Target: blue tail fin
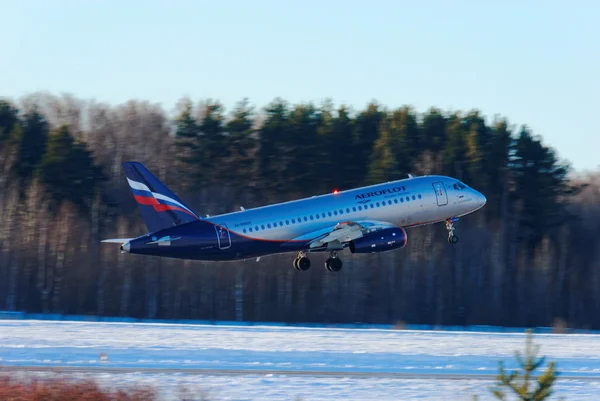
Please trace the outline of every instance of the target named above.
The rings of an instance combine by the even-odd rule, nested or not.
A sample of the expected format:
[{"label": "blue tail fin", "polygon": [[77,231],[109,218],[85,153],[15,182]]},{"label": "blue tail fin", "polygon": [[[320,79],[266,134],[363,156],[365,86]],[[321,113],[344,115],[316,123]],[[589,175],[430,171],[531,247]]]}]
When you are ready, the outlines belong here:
[{"label": "blue tail fin", "polygon": [[137,162],[124,162],[122,164],[127,180],[135,199],[139,206],[144,221],[149,231],[152,232],[200,219],[196,214],[150,172],[141,164]]}]

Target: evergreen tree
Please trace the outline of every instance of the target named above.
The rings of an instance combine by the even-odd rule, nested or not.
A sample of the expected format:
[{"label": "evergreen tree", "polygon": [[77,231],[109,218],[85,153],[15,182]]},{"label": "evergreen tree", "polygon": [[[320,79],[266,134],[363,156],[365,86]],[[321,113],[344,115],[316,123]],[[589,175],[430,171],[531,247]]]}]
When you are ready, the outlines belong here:
[{"label": "evergreen tree", "polygon": [[465,116],[462,121],[462,128],[465,133],[466,151],[466,161],[465,165],[470,179],[477,179],[478,188],[486,194],[489,186],[489,180],[487,176],[487,172],[484,168],[484,161],[488,158],[491,151],[490,130],[481,116],[478,111],[472,111]]},{"label": "evergreen tree", "polygon": [[19,122],[18,113],[17,109],[13,105],[6,101],[0,99],[0,146],[8,140],[15,125]]},{"label": "evergreen tree", "polygon": [[[535,371],[542,366],[545,361],[545,357],[538,358],[539,346],[533,344],[533,338],[531,330],[527,330],[525,351],[524,355],[519,351],[516,352],[516,358],[522,371],[517,369],[510,373],[506,371],[502,362],[499,365],[499,373],[497,379],[497,389],[492,390],[495,397],[500,400],[505,400],[506,394],[501,388],[506,388],[512,391],[520,400],[527,401],[539,401],[544,400],[551,396],[552,392],[552,387],[557,378],[556,366],[554,362],[549,362],[546,372],[541,375],[537,378],[533,377]],[[530,382],[535,379],[535,384]]]},{"label": "evergreen tree", "polygon": [[176,145],[178,149],[177,160],[183,167],[183,171],[184,181],[196,185],[201,184],[203,176],[199,168],[201,145],[199,142],[199,128],[197,122],[192,115],[193,111],[191,102],[189,100],[184,104],[183,109],[176,119]]},{"label": "evergreen tree", "polygon": [[38,171],[41,180],[51,200],[50,205],[55,212],[62,201],[69,201],[83,210],[88,209],[89,203],[93,198],[96,188],[104,178],[99,167],[95,165],[91,154],[84,143],[75,142],[67,126],[61,126],[52,132],[48,141],[48,146],[39,166]]},{"label": "evergreen tree", "polygon": [[321,173],[318,181],[321,185],[320,192],[327,192],[333,189],[343,190],[357,186],[357,172],[361,170],[361,166],[356,162],[355,158],[358,152],[354,137],[354,122],[349,108],[343,105],[334,111],[332,104],[325,104],[320,111],[321,120],[319,130],[319,140],[318,159],[315,163]]},{"label": "evergreen tree", "polygon": [[453,176],[465,181],[466,182],[471,182],[471,178],[468,174],[467,165],[468,146],[467,145],[466,134],[461,124],[461,116],[455,113],[450,116],[447,120],[446,133],[447,137],[445,141],[446,143],[443,152],[444,168],[445,174]]},{"label": "evergreen tree", "polygon": [[203,106],[201,110],[202,120],[199,125],[199,143],[196,149],[197,157],[195,163],[199,166],[204,182],[208,184],[213,184],[222,182],[223,176],[227,174],[227,167],[224,162],[227,154],[227,144],[224,125],[225,122],[224,109],[221,103],[216,101],[208,100]]},{"label": "evergreen tree", "polygon": [[328,98],[319,108],[318,113],[320,121],[318,125],[317,134],[319,144],[315,151],[315,162],[313,168],[317,171],[330,171],[332,174],[320,175],[320,179],[313,189],[319,192],[325,192],[334,188],[339,188],[339,184],[336,184],[339,178],[337,171],[334,167],[339,163],[336,157],[337,153],[331,150],[336,146],[336,140],[334,137],[334,125],[335,113],[332,102]]},{"label": "evergreen tree", "polygon": [[491,128],[491,134],[489,150],[483,162],[483,168],[488,181],[486,188],[486,196],[488,200],[485,211],[486,215],[498,216],[501,208],[501,198],[503,193],[509,189],[508,183],[509,177],[509,158],[512,141],[512,133],[509,128],[508,123],[505,119],[497,119]]},{"label": "evergreen tree", "polygon": [[412,108],[408,106],[403,107],[394,111],[392,115],[392,123],[395,128],[403,138],[404,143],[402,164],[405,171],[400,174],[402,176],[409,172],[416,160],[423,150],[421,130],[418,123],[416,114]]},{"label": "evergreen tree", "polygon": [[17,110],[9,103],[0,99],[0,191],[3,191],[6,184],[13,178],[19,166],[18,150],[20,138],[22,137],[22,125],[19,119]]},{"label": "evergreen tree", "polygon": [[49,124],[44,117],[37,111],[32,111],[24,116],[21,136],[17,140],[19,143],[19,149],[17,174],[21,180],[28,181],[31,177],[38,166],[44,154],[48,137]]},{"label": "evergreen tree", "polygon": [[563,223],[566,217],[563,200],[563,196],[570,191],[565,181],[569,170],[568,166],[558,161],[553,150],[542,145],[541,141],[533,136],[527,127],[523,127],[515,141],[513,150],[514,154],[511,162],[515,177],[515,188],[517,196],[522,200],[521,221],[521,238],[530,242],[529,250],[533,249],[546,233]]},{"label": "evergreen tree", "polygon": [[440,152],[444,149],[446,142],[446,118],[440,110],[435,108],[432,108],[424,115],[421,129],[422,131],[422,150],[430,150],[436,153]]},{"label": "evergreen tree", "polygon": [[358,186],[360,182],[359,178],[356,174],[356,170],[360,170],[363,166],[356,162],[355,157],[359,149],[357,144],[353,137],[354,121],[351,116],[349,107],[342,106],[337,109],[337,114],[332,122],[332,130],[333,144],[329,147],[329,151],[326,157],[332,160],[333,168],[332,173],[338,177],[333,184],[341,189],[348,189]]},{"label": "evergreen tree", "polygon": [[281,99],[277,99],[264,108],[265,118],[258,132],[259,136],[259,147],[257,161],[257,168],[260,181],[258,194],[261,195],[263,203],[267,199],[269,195],[274,195],[277,188],[285,187],[286,179],[284,173],[285,167],[289,161],[290,156],[287,150],[287,142],[285,139],[288,134],[289,126],[289,105]]},{"label": "evergreen tree", "polygon": [[226,175],[228,179],[234,187],[246,188],[252,185],[255,177],[254,164],[257,142],[253,125],[253,111],[249,104],[248,100],[245,99],[236,105],[233,111],[231,119],[226,124],[228,154],[226,158],[227,162]]},{"label": "evergreen tree", "polygon": [[354,164],[354,168],[352,172],[356,177],[358,183],[363,184],[367,179],[369,172],[368,168],[374,145],[380,134],[380,126],[386,115],[385,111],[375,102],[371,102],[364,111],[360,112],[356,117],[354,122],[355,128],[354,140],[356,145],[356,152]]},{"label": "evergreen tree", "polygon": [[228,143],[225,133],[225,125],[224,108],[219,102],[208,100],[200,108],[201,122],[193,117],[193,107],[189,101],[184,104],[183,109],[176,119],[176,145],[179,150],[178,161],[182,164],[189,183],[196,187],[202,188],[219,182],[223,183],[223,178],[229,175],[226,159],[228,155]]},{"label": "evergreen tree", "polygon": [[292,196],[301,196],[309,191],[322,173],[319,169],[317,161],[319,157],[321,147],[320,138],[318,134],[322,120],[319,111],[311,104],[301,104],[294,107],[290,113],[289,120],[288,129],[284,131],[286,162],[284,169],[284,176],[287,178],[286,183],[286,187]]},{"label": "evergreen tree", "polygon": [[416,125],[411,124],[411,116],[407,110],[398,110],[381,122],[380,135],[375,143],[370,163],[368,182],[370,184],[378,183],[406,178],[411,166],[410,161],[410,149],[407,145],[409,141],[409,136],[408,132],[413,131],[413,136],[416,129]]}]

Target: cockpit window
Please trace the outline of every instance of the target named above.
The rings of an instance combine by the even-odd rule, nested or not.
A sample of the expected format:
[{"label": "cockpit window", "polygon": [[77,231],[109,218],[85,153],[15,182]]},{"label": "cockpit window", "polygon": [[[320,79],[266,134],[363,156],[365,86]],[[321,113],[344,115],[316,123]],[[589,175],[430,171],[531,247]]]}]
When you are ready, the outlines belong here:
[{"label": "cockpit window", "polygon": [[453,188],[456,190],[461,190],[466,188],[466,186],[460,182],[458,182],[453,184]]}]

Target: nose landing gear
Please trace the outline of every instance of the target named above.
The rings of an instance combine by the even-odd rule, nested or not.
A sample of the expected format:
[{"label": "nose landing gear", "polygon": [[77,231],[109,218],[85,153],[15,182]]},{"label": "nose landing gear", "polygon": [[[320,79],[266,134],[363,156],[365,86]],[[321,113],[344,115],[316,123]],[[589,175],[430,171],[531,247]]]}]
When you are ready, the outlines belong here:
[{"label": "nose landing gear", "polygon": [[448,242],[452,244],[456,244],[458,242],[458,238],[454,233],[455,231],[454,222],[458,221],[458,218],[452,218],[446,220],[446,228],[448,231]]}]

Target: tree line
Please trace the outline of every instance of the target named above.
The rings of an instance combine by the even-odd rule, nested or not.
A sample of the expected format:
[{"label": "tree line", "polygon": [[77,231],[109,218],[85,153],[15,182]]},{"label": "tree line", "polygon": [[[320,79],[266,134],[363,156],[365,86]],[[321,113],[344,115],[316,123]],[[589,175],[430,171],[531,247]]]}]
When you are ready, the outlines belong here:
[{"label": "tree line", "polygon": [[[279,98],[258,109],[245,98],[228,111],[219,101],[180,99],[173,112],[158,104],[135,100],[115,105],[37,92],[18,101],[0,100],[0,278],[0,309],[152,318],[279,321],[457,324],[484,324],[518,326],[548,325],[558,318],[575,327],[600,328],[600,260],[598,235],[600,175],[577,173],[525,125],[517,127],[500,115],[489,119],[476,110],[447,112],[433,107],[421,113],[408,106],[391,109],[374,101],[358,110],[331,102],[291,104]],[[119,163],[129,160],[142,162],[201,215],[213,215],[256,206],[417,175],[434,174],[452,175],[484,193],[489,201],[482,210],[457,222],[458,245],[448,245],[443,224],[411,229],[406,249],[378,255],[343,255],[345,262],[342,272],[335,274],[319,268],[321,255],[313,255],[314,267],[303,273],[291,268],[292,254],[222,264],[121,255],[116,247],[99,243],[102,238],[141,236],[146,230]]]}]

